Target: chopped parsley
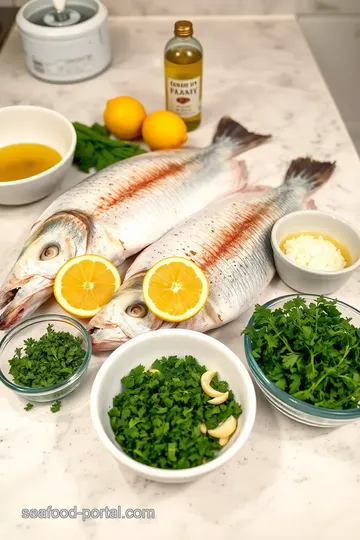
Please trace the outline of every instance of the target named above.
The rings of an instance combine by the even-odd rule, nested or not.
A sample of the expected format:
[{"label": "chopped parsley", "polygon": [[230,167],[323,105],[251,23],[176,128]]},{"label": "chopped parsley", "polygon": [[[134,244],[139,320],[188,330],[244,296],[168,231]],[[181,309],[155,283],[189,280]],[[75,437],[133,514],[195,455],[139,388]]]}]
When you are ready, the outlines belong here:
[{"label": "chopped parsley", "polygon": [[58,400],[51,405],[50,409],[52,413],[55,413],[60,411],[61,406],[61,402],[62,401]]},{"label": "chopped parsley", "polygon": [[27,404],[24,408],[25,411],[30,411],[33,407],[34,405],[31,403],[27,403]]},{"label": "chopped parsley", "polygon": [[[143,365],[138,366],[122,379],[124,391],[113,398],[113,407],[109,412],[110,421],[117,441],[125,452],[134,459],[146,465],[166,469],[181,469],[193,467],[214,459],[220,448],[218,439],[200,433],[200,424],[205,424],[208,429],[213,429],[230,416],[239,417],[242,411],[230,389],[227,401],[219,405],[208,404],[209,398],[203,391],[200,384],[201,375],[207,371],[205,366],[201,366],[192,355],[182,358],[172,356],[159,359],[153,363],[152,368],[159,370],[159,373],[153,373],[145,369]],[[228,383],[214,377],[211,384],[213,388],[221,392],[229,390]]]},{"label": "chopped parsley", "polygon": [[299,296],[283,304],[284,306],[273,311],[257,304],[253,318],[253,323],[243,332],[250,337],[253,356],[267,377],[280,388],[294,397],[316,406],[333,409],[350,409],[357,408],[360,400],[360,329],[351,324],[351,319],[344,317],[336,306],[336,300],[331,300],[321,296],[314,302],[307,304],[304,298]]},{"label": "chopped parsley", "polygon": [[76,372],[79,368],[84,360],[85,354],[82,344],[82,339],[67,332],[59,331],[55,331],[53,325],[49,324],[47,328],[47,332],[37,340],[29,338],[24,341],[24,347],[16,349],[14,357],[9,360],[10,368],[9,372],[12,376],[14,381],[17,385],[32,388],[41,388],[51,386],[64,381]]}]

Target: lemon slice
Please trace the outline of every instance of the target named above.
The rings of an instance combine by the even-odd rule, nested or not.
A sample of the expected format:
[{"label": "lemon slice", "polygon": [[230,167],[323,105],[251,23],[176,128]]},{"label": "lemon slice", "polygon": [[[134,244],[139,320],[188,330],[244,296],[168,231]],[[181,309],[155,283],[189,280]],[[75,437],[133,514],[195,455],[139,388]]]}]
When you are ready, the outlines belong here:
[{"label": "lemon slice", "polygon": [[208,297],[209,291],[209,286],[207,278],[201,269],[194,263],[186,258],[176,257],[170,257],[162,260],[149,269],[144,278],[143,283],[143,296],[146,304],[151,311],[158,317],[163,320],[171,322],[180,322],[189,319],[198,313],[204,306]]},{"label": "lemon slice", "polygon": [[54,284],[54,294],[57,301],[66,312],[81,318],[87,318],[92,317],[107,304],[120,286],[121,280],[119,273],[115,266],[105,258],[95,255],[90,254],[72,258],[61,267],[56,276]]}]

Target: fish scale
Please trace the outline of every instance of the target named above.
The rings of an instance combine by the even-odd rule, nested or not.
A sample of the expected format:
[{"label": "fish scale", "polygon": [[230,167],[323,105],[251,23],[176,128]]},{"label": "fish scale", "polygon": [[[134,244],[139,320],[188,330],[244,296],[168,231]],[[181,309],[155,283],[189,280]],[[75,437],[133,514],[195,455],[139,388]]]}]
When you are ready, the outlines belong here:
[{"label": "fish scale", "polygon": [[174,326],[205,332],[231,321],[247,310],[273,278],[275,271],[270,240],[271,230],[277,220],[288,213],[301,209],[310,192],[328,179],[334,168],[334,164],[317,162],[307,158],[300,158],[291,163],[283,184],[277,188],[260,191],[258,186],[252,193],[249,188],[246,193],[235,193],[209,206],[183,222],[159,240],[140,253],[128,270],[123,284],[112,301],[90,321],[93,345],[98,349],[111,349],[130,338],[145,332],[174,325],[159,320],[143,306],[142,283],[147,270],[160,261],[169,257],[183,257],[191,259],[203,270],[208,279],[210,292],[204,308],[195,316]]},{"label": "fish scale", "polygon": [[[136,202],[140,195],[140,203],[144,191],[146,191],[150,201],[157,195],[158,190],[165,188],[160,182],[165,180],[164,170],[168,171],[165,179],[173,183],[183,179],[185,183],[188,178],[184,169],[190,167],[193,163],[194,151],[182,151],[178,157],[168,152],[141,155],[121,163],[117,163],[93,175],[62,195],[51,204],[40,217],[35,226],[38,226],[54,213],[75,208],[79,211],[83,211],[107,223],[116,224],[115,219],[119,220],[119,209],[116,204],[120,204],[121,217],[126,218],[128,213],[136,209]],[[198,170],[201,160],[199,164],[195,164],[195,173]],[[174,186],[180,189],[180,184]],[[154,180],[160,181],[156,184]]]}]

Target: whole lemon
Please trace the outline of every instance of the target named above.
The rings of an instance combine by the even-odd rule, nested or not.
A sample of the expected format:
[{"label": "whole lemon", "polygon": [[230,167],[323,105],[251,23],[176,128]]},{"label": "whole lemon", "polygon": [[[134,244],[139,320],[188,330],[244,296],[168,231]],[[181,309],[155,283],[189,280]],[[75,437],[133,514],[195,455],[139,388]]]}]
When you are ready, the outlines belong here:
[{"label": "whole lemon", "polygon": [[161,111],[156,111],[147,116],[143,124],[142,131],[142,135],[144,140],[149,146],[153,150],[168,149],[177,148],[183,145],[187,140],[187,130],[185,122],[175,113],[169,111],[159,110]]},{"label": "whole lemon", "polygon": [[127,140],[133,139],[141,135],[141,130],[146,114],[145,108],[143,106],[139,101],[132,97],[128,96],[119,96],[107,101],[106,107],[104,113],[104,122],[109,131],[119,138]]}]

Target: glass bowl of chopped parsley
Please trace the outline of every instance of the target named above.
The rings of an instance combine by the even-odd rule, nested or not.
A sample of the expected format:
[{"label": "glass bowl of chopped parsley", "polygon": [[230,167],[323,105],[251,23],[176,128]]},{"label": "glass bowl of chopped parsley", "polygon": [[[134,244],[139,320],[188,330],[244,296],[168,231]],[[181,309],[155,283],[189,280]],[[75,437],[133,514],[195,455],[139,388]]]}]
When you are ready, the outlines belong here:
[{"label": "glass bowl of chopped parsley", "polygon": [[295,420],[308,425],[318,427],[337,427],[358,420],[360,416],[360,312],[343,302],[323,296],[302,294],[282,296],[257,307],[245,330],[245,350],[250,369],[258,386],[270,403],[282,413]]},{"label": "glass bowl of chopped parsley", "polygon": [[74,390],[79,385],[87,370],[92,351],[90,337],[85,327],[75,319],[64,315],[46,314],[27,319],[12,328],[0,342],[0,381],[20,396],[31,402],[45,402],[59,400]]},{"label": "glass bowl of chopped parsley", "polygon": [[[95,379],[91,394],[91,417],[99,438],[111,455],[122,465],[136,474],[155,481],[167,483],[180,483],[194,480],[224,465],[240,450],[247,440],[254,424],[256,409],[255,391],[248,371],[236,355],[223,344],[211,337],[191,330],[167,329],[140,335],[121,346],[104,362]],[[211,394],[214,390],[222,395],[220,402],[211,402],[210,394],[205,392],[201,377],[211,371]],[[219,426],[229,426],[229,421],[233,426],[226,434],[214,433]]]}]

